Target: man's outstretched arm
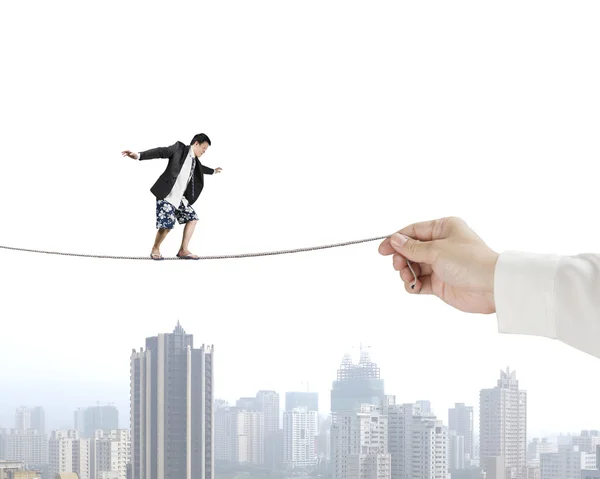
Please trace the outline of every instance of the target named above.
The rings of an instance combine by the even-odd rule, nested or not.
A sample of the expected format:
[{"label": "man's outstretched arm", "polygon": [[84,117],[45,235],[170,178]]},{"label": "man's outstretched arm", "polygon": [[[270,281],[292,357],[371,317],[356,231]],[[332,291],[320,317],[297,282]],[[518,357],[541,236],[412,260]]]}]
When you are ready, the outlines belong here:
[{"label": "man's outstretched arm", "polygon": [[211,168],[204,165],[202,165],[202,169],[204,174],[212,175],[213,174],[220,173],[222,170],[222,168],[218,167],[214,169]]},{"label": "man's outstretched arm", "polygon": [[161,158],[171,158],[176,150],[177,143],[176,143],[168,147],[160,147],[144,151],[138,153],[127,150],[123,151],[122,155],[132,158],[136,160],[145,160]]}]

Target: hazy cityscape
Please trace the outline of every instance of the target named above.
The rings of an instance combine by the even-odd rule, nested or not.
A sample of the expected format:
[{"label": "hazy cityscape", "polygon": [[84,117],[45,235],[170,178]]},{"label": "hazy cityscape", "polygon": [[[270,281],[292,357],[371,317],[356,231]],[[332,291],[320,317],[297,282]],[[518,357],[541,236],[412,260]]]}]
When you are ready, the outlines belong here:
[{"label": "hazy cityscape", "polygon": [[[70,478],[89,479],[220,479],[307,476],[340,479],[566,479],[600,478],[600,431],[589,430],[549,437],[529,437],[527,431],[527,391],[520,386],[515,370],[490,371],[489,383],[481,385],[478,405],[457,402],[449,411],[437,411],[428,400],[402,401],[385,390],[383,375],[365,347],[356,363],[349,354],[344,356],[337,372],[333,371],[329,411],[320,410],[318,392],[261,390],[230,403],[215,396],[214,384],[227,379],[219,377],[213,346],[194,344],[194,338],[178,323],[172,332],[147,338],[145,347],[130,352],[130,411],[119,411],[114,404],[83,405],[74,411],[71,428],[47,430],[47,413],[43,404],[19,405],[14,412],[14,424],[0,426],[0,479]],[[119,428],[120,414],[129,417],[130,429]]]}]

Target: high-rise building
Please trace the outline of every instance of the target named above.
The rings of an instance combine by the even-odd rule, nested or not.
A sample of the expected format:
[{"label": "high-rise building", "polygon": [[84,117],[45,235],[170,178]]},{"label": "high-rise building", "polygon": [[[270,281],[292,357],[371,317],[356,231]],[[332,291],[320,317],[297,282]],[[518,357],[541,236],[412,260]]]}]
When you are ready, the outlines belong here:
[{"label": "high-rise building", "polygon": [[335,417],[339,412],[348,411],[356,411],[363,404],[380,404],[384,396],[384,380],[380,378],[380,370],[376,363],[371,361],[368,352],[361,351],[360,359],[358,364],[354,364],[349,355],[345,355],[340,367],[337,372],[337,377],[332,386],[331,397],[331,410],[334,423]]},{"label": "high-rise building", "polygon": [[597,468],[596,459],[596,454],[580,451],[579,446],[567,445],[560,445],[557,453],[540,453],[540,467],[541,475],[540,479],[578,479],[582,477],[582,471],[595,469]]},{"label": "high-rise building", "polygon": [[35,430],[31,429],[27,430],[20,430],[14,429],[0,432],[0,450],[3,449],[3,455],[6,460],[23,462],[28,467],[37,468],[48,463],[48,438],[46,434],[41,434]]},{"label": "high-rise building", "polygon": [[593,430],[584,430],[580,432],[582,434],[570,436],[570,445],[578,446],[580,451],[590,453],[596,453],[597,448],[600,444],[600,435],[599,431]]},{"label": "high-rise building", "polygon": [[219,410],[220,409],[224,409],[230,407],[228,401],[227,401],[223,399],[216,398],[214,403],[214,407],[215,411]]},{"label": "high-rise building", "polygon": [[557,444],[549,441],[548,438],[533,438],[531,442],[528,444],[527,455],[527,461],[532,464],[539,465],[540,459],[540,454],[545,453],[554,453],[558,452]]},{"label": "high-rise building", "polygon": [[415,402],[419,407],[422,413],[427,414],[432,414],[431,403],[429,400],[419,400]]},{"label": "high-rise building", "polygon": [[26,431],[31,429],[31,408],[23,406],[17,409],[15,415],[15,429],[19,431]]},{"label": "high-rise building", "polygon": [[41,434],[46,434],[46,416],[44,408],[39,406],[37,406],[32,409],[30,414],[31,422],[31,429],[37,430]]},{"label": "high-rise building", "polygon": [[127,479],[127,466],[131,460],[130,435],[129,430],[122,429],[105,432],[100,430],[96,431],[95,436],[92,442],[91,453],[91,479],[106,479],[106,476],[114,477],[114,479]]},{"label": "high-rise building", "polygon": [[380,406],[385,398],[384,381],[380,376],[380,368],[371,359],[368,352],[361,347],[358,364],[353,363],[351,356],[346,353],[337,372],[336,380],[332,382],[331,399],[331,424],[329,452],[333,461],[335,448],[333,431],[338,416],[348,413],[353,414],[361,410],[363,404]]},{"label": "high-rise building", "polygon": [[[528,464],[527,466],[527,470],[526,479],[541,479],[541,473],[540,469],[539,464]],[[488,478],[483,478],[486,479]]]},{"label": "high-rise building", "polygon": [[119,422],[118,409],[113,405],[100,405],[83,408],[78,408],[74,413],[74,429],[77,430],[82,438],[93,438],[98,430],[107,432],[119,429]]},{"label": "high-rise building", "polygon": [[239,398],[236,402],[236,407],[239,408],[246,410],[255,410],[257,411],[261,409],[259,405],[256,397],[241,397],[243,398]]},{"label": "high-rise building", "polygon": [[331,415],[329,414],[327,415],[319,415],[319,427],[317,441],[317,454],[320,459],[327,461],[331,460],[331,434],[332,422]]},{"label": "high-rise building", "polygon": [[278,431],[270,433],[271,434],[265,436],[265,466],[272,470],[279,470],[284,464],[284,437],[283,430],[279,429]]},{"label": "high-rise building", "polygon": [[83,436],[85,431],[85,412],[87,408],[78,408],[74,413],[74,429],[77,430],[80,435]]},{"label": "high-rise building", "polygon": [[60,471],[63,472],[77,472],[79,479],[93,479],[92,474],[92,456],[91,452],[93,440],[88,438],[80,438],[73,441],[73,471]]},{"label": "high-rise building", "polygon": [[455,430],[448,430],[448,459],[450,471],[455,471],[465,469],[467,465],[464,461],[467,456],[465,452],[465,440],[464,436],[459,436]]},{"label": "high-rise building", "polygon": [[53,431],[49,441],[49,476],[54,477],[60,473],[77,473],[79,479],[127,479],[127,465],[130,461],[129,430],[113,430],[105,433],[101,430],[97,430],[94,438],[81,438],[75,429]]},{"label": "high-rise building", "polygon": [[6,442],[7,442],[6,436],[7,434],[6,430],[2,429],[0,429],[0,461],[6,460],[7,458],[7,452],[6,450],[7,446]]},{"label": "high-rise building", "polygon": [[388,415],[389,439],[388,447],[391,457],[391,479],[448,479],[448,434],[447,427],[432,414],[422,412],[419,404],[408,404],[398,405],[387,399],[382,408],[383,413]]},{"label": "high-rise building", "polygon": [[280,398],[278,392],[266,390],[262,390],[257,393],[256,402],[258,410],[264,414],[264,426],[265,434],[267,434],[278,431],[280,428]]},{"label": "high-rise building", "polygon": [[95,406],[86,408],[83,414],[84,423],[83,426],[83,437],[88,438],[92,438],[97,430],[101,430],[107,432],[119,429],[118,410],[114,405],[107,405],[101,406]]},{"label": "high-rise building", "polygon": [[48,449],[49,453],[49,475],[53,478],[60,473],[65,473],[78,472],[77,461],[79,455],[77,450],[79,439],[79,434],[74,430],[57,430],[52,432],[50,436]]},{"label": "high-rise building", "polygon": [[515,371],[511,371],[507,367],[507,371],[502,371],[496,387],[492,389],[483,389],[480,393],[480,458],[482,467],[487,473],[489,459],[502,456],[506,470],[506,479],[518,479],[526,477],[527,455],[527,391],[520,390]]},{"label": "high-rise building", "polygon": [[[271,469],[276,469],[280,467],[283,461],[283,437],[281,433],[280,420],[280,397],[277,392],[270,390],[260,390],[255,397],[245,397],[239,398],[236,402],[236,408],[247,411],[261,412],[263,419],[263,444],[264,458],[263,462],[266,468]],[[222,452],[220,457],[225,457],[226,453]]]},{"label": "high-rise building", "polygon": [[318,392],[286,392],[285,401],[285,410],[290,411],[294,409],[304,407],[310,410],[318,411]]},{"label": "high-rise building", "polygon": [[333,479],[391,479],[391,457],[388,451],[388,417],[382,414],[378,407],[364,404],[356,411],[345,411],[339,413],[331,429],[331,433],[333,472]]},{"label": "high-rise building", "polygon": [[146,339],[146,350],[133,351],[131,358],[131,450],[133,479],[214,479],[213,421],[214,389],[214,347],[202,345],[199,349],[193,348],[193,336],[186,333],[178,322],[172,334],[162,334]]},{"label": "high-rise building", "polygon": [[260,390],[256,396],[256,410],[262,413],[264,418],[264,458],[265,466],[271,469],[276,469],[280,467],[282,462],[283,445],[282,442],[283,438],[280,431],[280,397],[277,392],[269,390]]},{"label": "high-rise building", "polygon": [[306,408],[297,408],[291,411],[285,411],[283,417],[283,441],[284,463],[288,469],[303,469],[315,466],[317,462],[316,445],[316,438],[318,430],[318,411],[311,411]]},{"label": "high-rise building", "polygon": [[[462,437],[463,449],[462,457],[457,457],[457,461],[463,466],[455,469],[463,469],[470,465],[470,461],[474,458],[473,441],[474,423],[472,406],[467,406],[463,403],[455,403],[455,407],[450,409],[448,415],[448,430],[456,432],[451,437]],[[461,442],[461,440],[457,439],[455,441]],[[451,469],[453,468],[451,464]]]},{"label": "high-rise building", "polygon": [[262,412],[241,409],[242,408],[223,408],[215,411],[215,460],[230,463],[264,465],[264,417]]}]

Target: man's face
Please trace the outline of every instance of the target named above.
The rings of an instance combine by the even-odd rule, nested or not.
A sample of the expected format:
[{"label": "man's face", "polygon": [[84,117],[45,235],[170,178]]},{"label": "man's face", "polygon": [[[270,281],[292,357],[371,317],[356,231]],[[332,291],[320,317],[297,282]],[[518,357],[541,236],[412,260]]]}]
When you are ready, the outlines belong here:
[{"label": "man's face", "polygon": [[204,141],[206,142],[201,143],[195,142],[192,147],[194,155],[199,158],[200,156],[204,154],[209,146],[208,142]]}]

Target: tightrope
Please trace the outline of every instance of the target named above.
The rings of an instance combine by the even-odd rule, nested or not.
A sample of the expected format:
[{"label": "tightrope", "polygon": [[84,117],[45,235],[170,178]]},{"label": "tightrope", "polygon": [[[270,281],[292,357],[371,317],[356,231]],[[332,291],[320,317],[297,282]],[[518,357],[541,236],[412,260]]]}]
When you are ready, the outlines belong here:
[{"label": "tightrope", "polygon": [[[254,257],[278,255],[321,250],[381,240],[390,236],[384,236],[332,244],[326,245],[275,251],[223,255],[199,256],[199,260],[207,260],[228,259]],[[149,256],[122,256],[63,252],[41,250],[6,246],[0,245],[0,249],[23,252],[52,255],[102,259],[131,260],[146,260],[157,261]],[[175,257],[163,257],[164,260],[183,260],[183,258]]]},{"label": "tightrope", "polygon": [[[212,260],[257,257],[279,255],[321,250],[340,247],[386,239],[391,235],[375,237],[325,245],[291,249],[265,252],[247,253],[224,255],[198,256],[198,260]],[[130,256],[106,255],[79,253],[50,251],[7,246],[0,245],[0,249],[22,252],[51,255],[87,258],[122,260],[144,260],[157,261],[149,256]],[[163,257],[163,260],[185,260],[174,255],[173,257]],[[417,277],[411,265],[410,261],[408,261],[408,266],[412,273],[416,284]]]}]

